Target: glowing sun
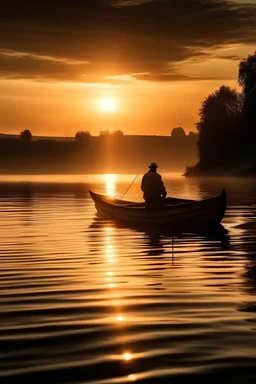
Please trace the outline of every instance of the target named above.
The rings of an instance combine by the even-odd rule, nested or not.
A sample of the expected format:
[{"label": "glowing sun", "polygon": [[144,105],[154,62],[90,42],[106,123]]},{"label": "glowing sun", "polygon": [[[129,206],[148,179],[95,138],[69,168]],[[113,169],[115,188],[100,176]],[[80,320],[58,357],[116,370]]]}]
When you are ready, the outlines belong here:
[{"label": "glowing sun", "polygon": [[99,101],[99,107],[101,111],[111,113],[115,112],[117,110],[117,106],[116,101],[114,98],[111,98],[107,97],[109,98],[104,98]]}]

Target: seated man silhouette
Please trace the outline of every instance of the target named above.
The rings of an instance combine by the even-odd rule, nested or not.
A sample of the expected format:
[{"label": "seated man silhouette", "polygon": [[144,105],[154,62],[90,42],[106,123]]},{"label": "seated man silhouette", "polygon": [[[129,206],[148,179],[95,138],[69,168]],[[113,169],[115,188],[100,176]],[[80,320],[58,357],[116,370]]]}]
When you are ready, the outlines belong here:
[{"label": "seated man silhouette", "polygon": [[167,194],[161,175],[157,173],[157,169],[158,165],[156,163],[152,163],[147,167],[149,167],[149,171],[143,176],[141,184],[141,189],[143,192],[143,197],[145,201],[147,207],[152,208],[157,208],[163,206],[164,202],[164,198],[165,198]]}]

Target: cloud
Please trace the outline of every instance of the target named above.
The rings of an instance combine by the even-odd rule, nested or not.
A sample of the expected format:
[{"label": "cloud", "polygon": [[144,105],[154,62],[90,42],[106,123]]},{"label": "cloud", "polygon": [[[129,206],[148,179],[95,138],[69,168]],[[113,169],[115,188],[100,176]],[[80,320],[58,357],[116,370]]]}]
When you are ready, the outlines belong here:
[{"label": "cloud", "polygon": [[32,78],[38,80],[64,80],[79,81],[79,72],[81,76],[88,62],[84,62],[66,58],[45,56],[44,55],[30,54],[25,52],[21,52],[8,50],[0,50],[0,77],[9,79],[28,78]]},{"label": "cloud", "polygon": [[80,61],[72,59],[65,58],[59,57],[49,56],[34,54],[26,52],[12,51],[13,50],[0,49],[0,57],[4,59],[7,58],[14,59],[29,58],[34,60],[49,61],[60,63],[63,63],[69,65],[88,64],[88,62]]},{"label": "cloud", "polygon": [[241,61],[243,58],[241,56],[235,55],[225,55],[227,56],[216,55],[215,58],[223,59],[227,60],[236,61]]},{"label": "cloud", "polygon": [[[213,49],[231,44],[252,44],[256,42],[256,5],[224,0],[103,0],[62,2],[53,0],[49,3],[41,0],[34,2],[9,0],[1,10],[0,19],[0,77],[5,78],[24,78],[69,81],[96,82],[110,82],[116,79],[133,79],[153,81],[166,81],[189,80],[190,77],[178,72],[179,63],[190,60],[194,60],[203,62],[211,59]],[[237,60],[231,55],[226,60]]]}]

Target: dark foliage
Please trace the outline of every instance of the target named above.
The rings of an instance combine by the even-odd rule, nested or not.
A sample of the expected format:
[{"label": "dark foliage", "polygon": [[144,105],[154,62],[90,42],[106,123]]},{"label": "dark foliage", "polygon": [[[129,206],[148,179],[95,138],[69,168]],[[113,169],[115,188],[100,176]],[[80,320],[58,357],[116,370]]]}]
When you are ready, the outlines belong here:
[{"label": "dark foliage", "polygon": [[244,98],[243,114],[244,126],[244,140],[252,142],[253,141],[255,145],[256,137],[256,52],[252,55],[248,55],[247,59],[244,59],[239,65],[238,79],[239,85],[243,88]]},{"label": "dark foliage", "polygon": [[30,142],[32,139],[32,135],[30,131],[31,130],[25,130],[21,132],[20,135],[20,139],[24,142]]},{"label": "dark foliage", "polygon": [[209,172],[217,172],[220,174],[224,169],[226,174],[230,172],[241,175],[250,175],[255,174],[256,162],[255,156],[256,142],[256,53],[250,55],[239,64],[238,79],[239,85],[243,88],[243,93],[238,93],[235,89],[225,86],[220,87],[219,89],[208,96],[202,103],[199,113],[200,120],[195,124],[198,131],[198,151],[199,163],[194,167],[187,167],[186,175],[191,176]]},{"label": "dark foliage", "polygon": [[87,143],[91,136],[90,132],[88,131],[78,131],[75,136],[75,139],[76,143],[81,144]]},{"label": "dark foliage", "polygon": [[107,130],[104,130],[100,132],[99,136],[109,136],[110,134],[111,133]]},{"label": "dark foliage", "polygon": [[173,128],[171,132],[171,136],[174,138],[183,138],[187,135],[186,134],[183,128],[181,127],[175,127],[177,128]]},{"label": "dark foliage", "polygon": [[124,135],[122,131],[121,130],[117,130],[111,133],[111,135],[115,137],[122,137]]},{"label": "dark foliage", "polygon": [[239,135],[241,127],[241,115],[243,103],[243,97],[234,89],[224,86],[222,86],[216,91],[209,95],[202,104],[199,113],[200,119],[196,126],[199,134],[198,145],[198,149],[199,163],[202,169],[211,169],[231,159],[234,154],[235,149],[239,144]]}]

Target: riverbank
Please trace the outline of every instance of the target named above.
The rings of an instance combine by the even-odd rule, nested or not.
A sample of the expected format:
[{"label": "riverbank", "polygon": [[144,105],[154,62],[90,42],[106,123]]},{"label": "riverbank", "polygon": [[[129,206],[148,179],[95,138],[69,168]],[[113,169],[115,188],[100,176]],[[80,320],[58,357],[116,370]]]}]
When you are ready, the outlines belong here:
[{"label": "riverbank", "polygon": [[202,169],[199,162],[195,167],[186,167],[186,171],[182,176],[189,177],[210,177],[208,176],[215,177],[256,177],[256,155],[254,150],[250,149],[248,152],[236,159],[221,165],[212,169]]}]

